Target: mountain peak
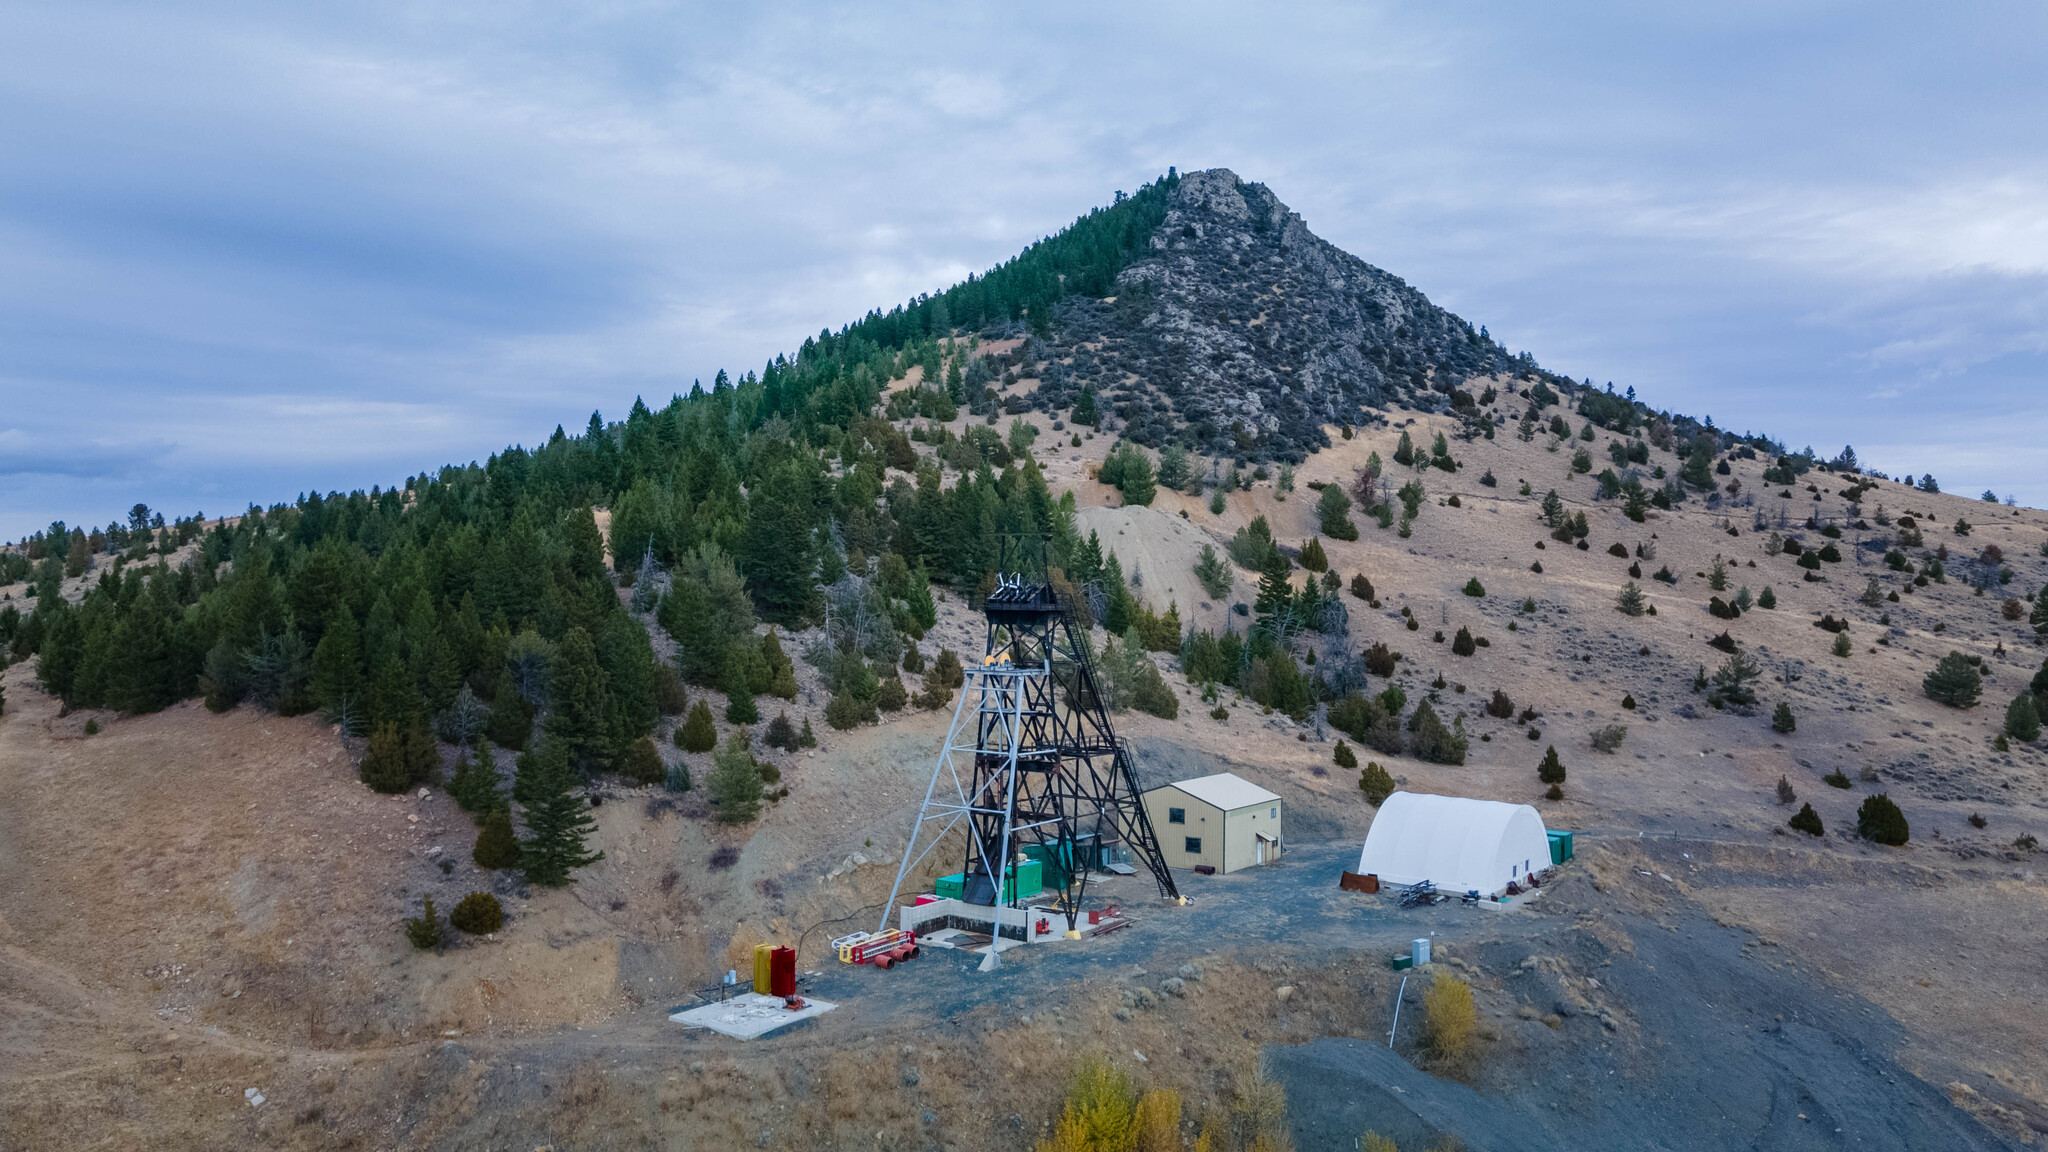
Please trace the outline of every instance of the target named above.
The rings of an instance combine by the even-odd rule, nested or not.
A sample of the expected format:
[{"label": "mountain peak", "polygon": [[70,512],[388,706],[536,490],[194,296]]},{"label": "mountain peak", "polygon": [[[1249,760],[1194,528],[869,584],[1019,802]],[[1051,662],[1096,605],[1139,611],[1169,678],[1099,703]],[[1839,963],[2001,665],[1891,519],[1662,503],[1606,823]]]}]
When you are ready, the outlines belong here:
[{"label": "mountain peak", "polygon": [[1318,238],[1271,190],[1223,167],[1180,175],[1167,189],[1164,215],[1133,259],[1115,277],[1115,296],[1068,296],[1056,305],[1036,358],[1047,363],[1036,405],[1049,410],[1067,407],[1092,389],[1128,438],[1155,447],[1175,439],[1211,453],[1295,461],[1328,442],[1325,425],[1366,423],[1396,400],[1427,409],[1447,407],[1451,390],[1470,377],[1510,373],[1518,367],[1504,349],[1400,279]]}]

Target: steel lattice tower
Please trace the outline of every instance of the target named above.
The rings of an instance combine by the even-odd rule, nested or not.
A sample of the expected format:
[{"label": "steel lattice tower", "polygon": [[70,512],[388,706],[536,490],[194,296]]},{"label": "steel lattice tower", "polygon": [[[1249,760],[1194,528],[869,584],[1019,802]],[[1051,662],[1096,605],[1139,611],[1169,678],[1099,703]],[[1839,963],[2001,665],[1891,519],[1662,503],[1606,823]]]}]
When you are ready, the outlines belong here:
[{"label": "steel lattice tower", "polygon": [[1150,871],[1163,898],[1180,899],[1144,807],[1131,755],[1113,731],[1091,659],[1086,630],[1075,626],[1077,606],[1059,593],[1046,563],[1043,539],[1005,539],[997,587],[985,602],[986,642],[980,664],[964,668],[962,691],[891,893],[883,924],[893,912],[904,879],[956,826],[966,825],[965,899],[970,903],[1016,907],[1018,893],[1004,893],[1005,861],[1017,862],[1026,846],[1037,845],[1047,889],[1055,892],[1071,933],[1078,923],[1090,871],[1121,850]]}]

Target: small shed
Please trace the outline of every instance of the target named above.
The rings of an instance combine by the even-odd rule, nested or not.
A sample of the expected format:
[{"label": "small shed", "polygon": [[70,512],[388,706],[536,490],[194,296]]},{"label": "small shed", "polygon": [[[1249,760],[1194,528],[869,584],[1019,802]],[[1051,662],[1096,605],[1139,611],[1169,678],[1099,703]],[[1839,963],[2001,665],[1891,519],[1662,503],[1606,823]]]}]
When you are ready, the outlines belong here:
[{"label": "small shed", "polygon": [[1485,897],[1501,893],[1510,882],[1525,882],[1531,871],[1541,871],[1553,863],[1552,848],[1544,825],[1534,807],[1495,801],[1396,791],[1380,805],[1364,843],[1357,872],[1377,875],[1382,884],[1405,885],[1431,880],[1440,891],[1458,893],[1476,891]]},{"label": "small shed", "polygon": [[1283,802],[1278,795],[1228,772],[1156,787],[1143,794],[1146,810],[1169,867],[1188,868],[1205,865],[1224,873],[1278,861],[1282,848]]}]

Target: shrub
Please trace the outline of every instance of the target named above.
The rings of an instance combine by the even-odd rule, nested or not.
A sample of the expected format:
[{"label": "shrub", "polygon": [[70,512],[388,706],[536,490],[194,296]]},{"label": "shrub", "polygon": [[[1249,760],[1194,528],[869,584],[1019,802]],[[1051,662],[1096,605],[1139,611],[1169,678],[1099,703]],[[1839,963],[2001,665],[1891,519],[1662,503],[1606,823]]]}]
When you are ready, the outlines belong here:
[{"label": "shrub", "polygon": [[415,949],[423,950],[438,947],[441,943],[443,928],[433,904],[432,898],[428,896],[423,899],[423,911],[419,917],[405,919],[404,928],[408,940]]},{"label": "shrub", "polygon": [[664,779],[665,769],[660,755],[651,736],[642,736],[629,747],[622,764],[622,773],[637,784],[648,785],[660,783]]},{"label": "shrub", "polygon": [[1590,740],[1594,749],[1604,753],[1613,753],[1620,747],[1625,737],[1627,729],[1624,725],[1612,724],[1605,726],[1592,734]]},{"label": "shrub", "polygon": [[1545,793],[1545,798],[1552,801],[1558,801],[1564,799],[1564,793],[1561,785],[1553,784],[1548,787]]},{"label": "shrub", "polygon": [[1845,790],[1851,787],[1851,781],[1846,774],[1838,768],[1822,777],[1824,783],[1831,787]]},{"label": "shrub", "polygon": [[1393,676],[1398,658],[1383,642],[1376,642],[1363,653],[1363,659],[1369,673],[1382,677]]},{"label": "shrub", "polygon": [[1346,769],[1353,769],[1358,767],[1357,759],[1350,745],[1340,738],[1335,744],[1333,752],[1333,763],[1338,767]]},{"label": "shrub", "polygon": [[1422,996],[1425,1016],[1420,1038],[1423,1049],[1440,1065],[1458,1065],[1468,1058],[1477,1032],[1478,1018],[1475,1004],[1469,985],[1445,973],[1438,973]]},{"label": "shrub", "polygon": [[842,692],[830,698],[825,710],[825,717],[828,724],[838,730],[849,730],[878,719],[875,707],[872,703],[865,703],[850,693]]},{"label": "shrub", "polygon": [[1377,808],[1396,788],[1395,782],[1387,771],[1375,761],[1369,761],[1361,772],[1359,786],[1364,793],[1368,802]]},{"label": "shrub", "polygon": [[687,764],[678,763],[667,768],[663,784],[667,791],[680,793],[689,792],[693,787],[693,780]]},{"label": "shrub", "polygon": [[1472,656],[1476,650],[1476,645],[1473,637],[1466,627],[1460,626],[1452,642],[1452,650],[1454,654],[1461,656]]},{"label": "shrub", "polygon": [[1810,803],[1802,803],[1800,810],[1787,822],[1791,828],[1814,837],[1822,837],[1825,832],[1823,822]]},{"label": "shrub", "polygon": [[1370,580],[1362,572],[1354,575],[1350,585],[1351,594],[1358,599],[1369,603],[1376,599],[1376,592]]},{"label": "shrub", "polygon": [[877,688],[875,704],[878,708],[885,711],[899,711],[909,703],[909,694],[899,678],[893,675],[880,680]]},{"label": "shrub", "polygon": [[684,724],[678,733],[678,743],[685,751],[699,753],[710,751],[716,747],[717,739],[713,716],[707,703],[700,699],[690,707]]},{"label": "shrub", "polygon": [[485,815],[472,854],[473,863],[485,869],[500,869],[518,866],[521,850],[513,831],[509,810],[503,806],[493,809]]},{"label": "shrub", "polygon": [[1625,546],[1619,542],[1614,542],[1608,550],[1609,554],[1618,558],[1627,558],[1628,552]]},{"label": "shrub", "polygon": [[1480,598],[1486,596],[1486,591],[1482,583],[1476,577],[1469,579],[1463,590],[1464,594],[1470,597]]},{"label": "shrub", "polygon": [[1774,709],[1771,727],[1774,732],[1780,734],[1790,734],[1796,731],[1796,719],[1788,702],[1780,701]]},{"label": "shrub", "polygon": [[1858,811],[1857,832],[1860,837],[1888,846],[1902,846],[1909,841],[1909,828],[1905,817],[1896,804],[1883,792],[1866,797]]},{"label": "shrub", "polygon": [[395,794],[409,790],[411,779],[404,740],[395,724],[387,722],[373,731],[366,754],[359,767],[360,779],[373,790],[380,793]]},{"label": "shrub", "polygon": [[1418,707],[1412,718],[1411,752],[1418,758],[1438,764],[1460,765],[1464,763],[1470,742],[1462,732],[1462,720],[1447,729],[1428,701],[1424,700]]},{"label": "shrub", "polygon": [[491,893],[478,891],[470,893],[463,898],[449,917],[449,923],[454,927],[470,935],[486,935],[497,931],[503,926],[503,909],[497,897]]},{"label": "shrub", "polygon": [[1562,764],[1554,745],[1550,745],[1538,769],[1539,780],[1544,783],[1555,785],[1563,783],[1567,777],[1567,768]]},{"label": "shrub", "polygon": [[1928,698],[1955,708],[1969,708],[1977,702],[1981,689],[1981,677],[1974,663],[1959,652],[1952,651],[1939,661],[1937,665],[1923,680],[1923,689]]},{"label": "shrub", "polygon": [[1038,1144],[1043,1152],[1087,1152],[1098,1149],[1133,1149],[1138,1135],[1137,1111],[1140,1098],[1128,1076],[1099,1055],[1091,1054],[1079,1066],[1069,1087],[1064,1107],[1051,1138]]},{"label": "shrub", "polygon": [[1513,717],[1515,709],[1511,699],[1503,690],[1496,689],[1484,710],[1486,714],[1501,719],[1509,719]]},{"label": "shrub", "polygon": [[1782,774],[1775,791],[1778,803],[1785,805],[1792,803],[1796,798],[1796,794],[1787,777]]}]

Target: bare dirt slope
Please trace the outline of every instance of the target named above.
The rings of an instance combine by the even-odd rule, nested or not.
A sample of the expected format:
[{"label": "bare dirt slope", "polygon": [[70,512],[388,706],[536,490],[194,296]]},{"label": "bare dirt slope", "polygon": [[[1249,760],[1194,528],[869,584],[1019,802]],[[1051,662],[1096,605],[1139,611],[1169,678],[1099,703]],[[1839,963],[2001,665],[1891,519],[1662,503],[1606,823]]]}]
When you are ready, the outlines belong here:
[{"label": "bare dirt slope", "polygon": [[[822,742],[814,754],[776,755],[792,794],[744,830],[714,826],[696,796],[606,788],[597,844],[607,855],[565,891],[529,891],[468,864],[473,825],[441,793],[379,798],[357,785],[349,746],[315,721],[183,705],[156,716],[60,715],[21,665],[6,671],[8,711],[0,720],[0,1146],[14,1147],[447,1147],[557,1141],[559,1147],[872,1145],[1024,1148],[1050,1113],[1061,1076],[1057,1060],[1012,1065],[1005,1045],[1029,1037],[1036,1049],[1189,1050],[1143,1071],[1205,1100],[1264,1042],[1369,1034],[1385,1025],[1384,957],[1414,924],[1334,945],[1223,916],[1194,948],[1141,920],[1113,964],[1085,964],[1059,981],[949,976],[931,1000],[885,1011],[848,984],[848,1006],[809,1030],[755,1049],[676,1033],[661,1017],[762,941],[802,944],[804,967],[828,969],[820,941],[876,915],[946,718],[912,711],[848,734],[826,728],[814,672],[800,662],[792,719],[809,716]],[[1992,748],[2003,706],[2041,663],[2030,631],[2000,614],[2002,598],[2048,583],[2048,516],[1884,485],[1864,498],[1859,529],[1832,478],[1765,487],[1759,460],[1730,463],[1739,492],[1632,523],[1542,437],[1520,443],[1510,421],[1490,440],[1451,443],[1462,469],[1419,473],[1428,497],[1408,539],[1362,518],[1358,542],[1323,541],[1336,570],[1369,574],[1382,608],[1350,599],[1351,633],[1312,641],[1325,657],[1382,640],[1405,656],[1397,678],[1473,735],[1462,767],[1370,753],[1411,788],[1537,803],[1549,822],[1587,835],[1586,875],[1608,886],[1561,924],[1630,915],[1690,932],[1716,920],[1748,930],[1746,956],[1800,975],[1772,995],[1848,998],[1884,1027],[1843,1033],[2022,1141],[2048,1126],[2038,941],[2048,922],[2039,858],[2011,847],[2021,833],[2048,835],[2048,779],[2037,747]],[[1128,509],[1088,475],[1113,438],[1046,429],[1037,455],[1157,609],[1174,599],[1190,625],[1226,627],[1228,605],[1199,606],[1191,557],[1263,514],[1289,548],[1315,533],[1312,481],[1347,482],[1371,450],[1391,460],[1397,429],[1367,429],[1308,460],[1285,500],[1269,478],[1210,514],[1206,500],[1163,490],[1150,509]],[[1373,819],[1351,776],[1331,766],[1333,734],[1223,693],[1224,721],[1159,657],[1183,701],[1175,720],[1120,714],[1148,781],[1235,770],[1288,798],[1291,837],[1334,844],[1315,867],[1333,870]],[[1949,578],[1871,607],[1856,602],[1869,576],[1903,591],[1874,550],[1877,506],[1920,515],[1929,546],[1949,546]],[[397,924],[428,893],[442,906],[486,886],[500,891],[511,917],[503,933],[438,954],[410,952]],[[1490,1011],[1520,1021],[1511,989],[1521,927],[1446,924]],[[1722,656],[1704,642],[1725,629],[1766,666],[1760,709],[1714,710],[1691,687]],[[1925,700],[1919,678],[1950,648],[1985,658],[1985,703],[1962,713]],[[1845,557],[1814,584],[1762,546],[1772,530],[1818,544],[1808,513],[1842,526]],[[1848,836],[1861,798],[1884,789],[1902,804],[1914,831],[1908,848],[1878,849]],[[1718,553],[1753,595],[1771,586],[1779,605],[1728,622],[1708,616],[1705,571]],[[1213,955],[1199,995],[1119,1019],[1129,987]],[[1549,488],[1590,521],[1589,551],[1549,540],[1535,507]],[[979,618],[946,597],[924,650],[980,651]],[[1772,790],[1781,774],[1828,822],[1823,842],[1789,835]],[[1979,595],[1964,579],[1984,543],[1998,543],[2015,580]],[[1481,1090],[1502,1091],[1529,1058],[1504,1026]],[[1563,802],[1542,801],[1534,764],[1553,742],[1571,770]],[[1658,615],[1628,619],[1611,607],[1634,562]],[[1479,707],[1496,688],[1540,714],[1531,724],[1488,718]],[[1833,657],[1822,613],[1849,619],[1852,655]],[[1588,733],[1611,722],[1629,729],[1617,753],[1592,751]],[[1643,1017],[1638,1042],[1676,1044],[1668,1014]],[[1799,717],[1795,734],[1772,733],[1768,708],[1782,698]],[[1491,644],[1455,657],[1447,640],[1462,625]],[[1432,416],[1398,412],[1419,444],[1429,444]],[[1302,988],[1316,1010],[1274,998],[1279,984]],[[1599,1051],[1598,1026],[1573,1051]],[[1614,1115],[1605,1095],[1585,1115]]]}]

